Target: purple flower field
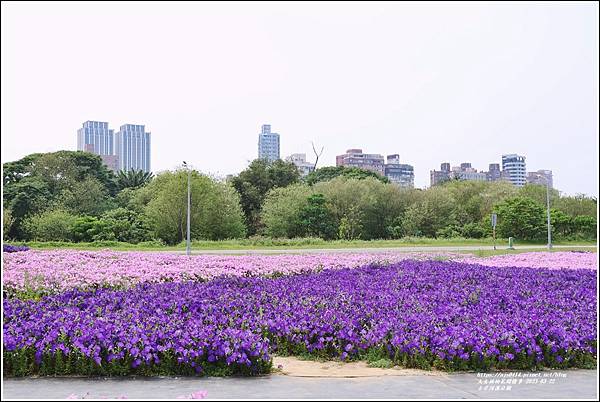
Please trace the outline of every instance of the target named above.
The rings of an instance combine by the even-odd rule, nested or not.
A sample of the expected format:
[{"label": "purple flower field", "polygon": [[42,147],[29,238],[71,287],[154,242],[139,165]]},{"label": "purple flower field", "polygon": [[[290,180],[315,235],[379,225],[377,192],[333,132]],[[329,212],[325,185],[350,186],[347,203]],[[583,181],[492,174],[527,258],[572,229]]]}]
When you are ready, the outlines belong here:
[{"label": "purple flower field", "polygon": [[597,271],[593,269],[549,269],[518,267],[492,267],[453,261],[403,260],[389,265],[379,264],[353,268],[340,268],[275,277],[221,276],[206,282],[184,281],[157,283],[142,282],[127,289],[67,290],[38,300],[4,299],[4,375],[58,374],[145,375],[203,374],[216,375],[267,373],[270,369],[272,354],[313,355],[335,359],[387,358],[402,366],[451,370],[487,370],[495,368],[528,369],[538,367],[590,367],[596,363],[596,315]]}]

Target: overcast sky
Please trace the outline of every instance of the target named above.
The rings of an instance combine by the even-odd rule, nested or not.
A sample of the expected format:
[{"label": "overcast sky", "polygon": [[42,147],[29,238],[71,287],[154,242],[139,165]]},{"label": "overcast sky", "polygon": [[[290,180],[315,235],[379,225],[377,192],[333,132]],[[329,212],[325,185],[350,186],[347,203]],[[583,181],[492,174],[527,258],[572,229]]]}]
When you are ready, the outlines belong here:
[{"label": "overcast sky", "polygon": [[503,152],[526,155],[527,170],[553,169],[555,186],[566,193],[598,195],[598,3],[492,4],[286,3],[224,4],[190,3],[32,4],[1,2],[1,106],[2,162],[14,160],[31,153],[76,148],[76,131],[85,120],[107,121],[116,132],[123,123],[144,124],[152,134],[152,171],[174,169],[184,159],[203,172],[222,175],[239,172],[256,156],[260,124],[269,123],[281,136],[281,156],[303,152],[313,161],[311,141],[326,148],[319,165],[335,165],[335,156],[350,148],[362,148],[366,153],[399,154],[402,162],[414,165],[416,187],[429,187],[429,171],[444,163],[471,162],[476,169],[487,170],[488,163],[500,163]]}]

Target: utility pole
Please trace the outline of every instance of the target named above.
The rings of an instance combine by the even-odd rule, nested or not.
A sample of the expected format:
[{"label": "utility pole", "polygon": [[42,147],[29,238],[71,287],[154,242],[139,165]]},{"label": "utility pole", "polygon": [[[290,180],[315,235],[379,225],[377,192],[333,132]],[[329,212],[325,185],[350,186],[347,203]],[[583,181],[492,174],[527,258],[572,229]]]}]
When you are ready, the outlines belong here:
[{"label": "utility pole", "polygon": [[552,246],[551,235],[551,229],[550,208],[550,196],[549,185],[549,181],[546,177],[542,176],[546,180],[546,184],[547,206],[547,230],[548,242],[547,246],[548,250],[551,250]]},{"label": "utility pole", "polygon": [[186,162],[183,160],[183,164],[186,168],[188,173],[187,182],[187,232],[186,251],[186,255],[191,255],[191,251],[190,230],[190,221],[191,199],[191,172]]},{"label": "utility pole", "polygon": [[497,214],[492,212],[491,219],[493,230],[493,249],[496,250],[496,230],[497,218]]}]

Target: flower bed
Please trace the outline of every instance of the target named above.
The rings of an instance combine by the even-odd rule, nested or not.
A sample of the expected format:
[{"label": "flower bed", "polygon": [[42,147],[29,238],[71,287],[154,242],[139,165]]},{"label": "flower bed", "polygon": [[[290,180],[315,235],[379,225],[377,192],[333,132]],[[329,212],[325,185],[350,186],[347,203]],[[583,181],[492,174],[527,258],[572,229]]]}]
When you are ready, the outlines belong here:
[{"label": "flower bed", "polygon": [[225,275],[238,276],[279,276],[284,275],[361,266],[372,263],[387,264],[409,259],[444,258],[460,258],[460,254],[436,253],[360,253],[273,255],[243,255],[239,256],[207,255],[188,256],[170,253],[93,251],[60,250],[44,251],[33,250],[27,253],[5,254],[4,259],[3,280],[4,290],[11,296],[16,295],[24,298],[57,293],[72,289],[92,289],[103,287],[125,289],[140,283],[151,283],[193,281],[203,281]]},{"label": "flower bed", "polygon": [[535,268],[558,269],[597,269],[597,253],[587,252],[578,252],[569,251],[565,252],[532,252],[513,254],[507,254],[481,258],[475,257],[471,255],[465,255],[455,259],[458,261],[496,267],[520,267]]},{"label": "flower bed", "polygon": [[16,245],[3,244],[3,252],[6,253],[13,253],[17,252],[28,251],[30,248],[28,246],[20,245]]},{"label": "flower bed", "polygon": [[448,370],[486,370],[492,368],[526,369],[540,367],[587,367],[596,363],[596,270],[548,270],[525,268],[491,267],[453,262],[412,260],[391,265],[327,270],[275,278],[230,276],[217,278],[208,282],[143,283],[126,290],[69,291],[45,297],[40,302],[4,299],[4,375],[100,374],[104,375],[224,373],[259,374],[270,370],[270,353],[314,355],[345,360],[378,354],[406,367],[437,368]]}]

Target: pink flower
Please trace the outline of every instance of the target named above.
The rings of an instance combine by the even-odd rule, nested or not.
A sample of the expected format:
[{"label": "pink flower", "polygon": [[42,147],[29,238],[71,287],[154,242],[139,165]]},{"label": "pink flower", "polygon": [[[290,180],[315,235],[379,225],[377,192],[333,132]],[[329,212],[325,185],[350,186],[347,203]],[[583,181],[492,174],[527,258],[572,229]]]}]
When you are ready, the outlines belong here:
[{"label": "pink flower", "polygon": [[190,395],[191,399],[203,399],[207,397],[208,392],[204,390],[199,390],[195,392],[194,392]]}]

